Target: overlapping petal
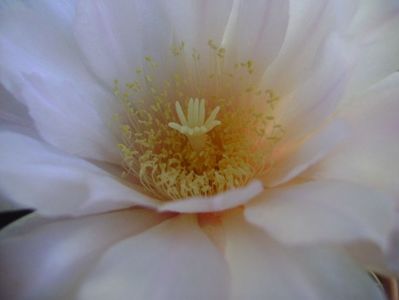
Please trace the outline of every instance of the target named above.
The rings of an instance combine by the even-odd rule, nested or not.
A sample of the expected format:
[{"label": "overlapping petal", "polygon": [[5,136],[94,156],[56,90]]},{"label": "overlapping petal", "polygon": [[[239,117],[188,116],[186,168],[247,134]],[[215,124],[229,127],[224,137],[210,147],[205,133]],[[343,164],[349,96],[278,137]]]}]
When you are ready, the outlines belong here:
[{"label": "overlapping petal", "polygon": [[[15,97],[26,105],[41,136],[50,143],[70,153],[88,158],[116,162],[118,158],[117,152],[111,130],[112,122],[112,115],[118,111],[115,107],[115,102],[112,95],[99,86],[88,72],[80,52],[74,40],[71,28],[67,29],[64,21],[58,19],[51,15],[44,17],[42,12],[25,5],[14,5],[1,11],[0,32],[0,79],[2,83]],[[80,131],[79,135],[73,134]]]},{"label": "overlapping petal", "polygon": [[156,206],[156,201],[121,183],[118,179],[107,172],[86,161],[65,155],[28,137],[13,133],[1,132],[0,137],[2,142],[0,148],[0,186],[2,191],[12,200],[25,207],[37,209],[40,214],[54,216],[67,215],[82,215],[110,211],[137,205],[148,206]]},{"label": "overlapping petal", "polygon": [[242,205],[248,202],[263,191],[263,185],[260,181],[256,180],[241,188],[234,189],[208,197],[196,197],[173,201],[160,205],[158,209],[160,211],[168,211],[182,213],[197,213],[218,212]]},{"label": "overlapping petal", "polygon": [[344,180],[361,183],[399,195],[399,180],[398,176],[399,150],[398,130],[399,126],[398,116],[399,106],[398,96],[399,90],[399,74],[395,73],[388,78],[357,97],[341,108],[341,114],[351,126],[351,136],[349,141],[335,151],[311,170],[307,176],[316,179],[333,179]]},{"label": "overlapping petal", "polygon": [[21,299],[42,300],[60,299],[65,300],[74,298],[82,280],[105,251],[115,243],[128,237],[137,234],[161,221],[163,217],[159,214],[141,209],[139,210],[131,210],[75,219],[62,219],[56,220],[43,218],[36,215],[31,215],[20,220],[0,233],[0,266],[1,270],[0,291],[0,298],[11,300]]},{"label": "overlapping petal", "polygon": [[363,272],[349,257],[332,247],[328,248],[320,247],[288,248],[280,244],[259,230],[244,222],[241,216],[233,215],[225,219],[226,237],[226,259],[229,264],[231,276],[232,299],[270,299],[289,300],[293,299],[326,300],[368,299],[373,300],[384,299],[383,293],[368,275]]},{"label": "overlapping petal", "polygon": [[359,7],[356,14],[346,32],[350,38],[351,42],[361,49],[358,58],[358,63],[351,77],[349,94],[361,93],[370,86],[378,82],[399,69],[399,37],[397,33],[397,29],[399,25],[399,3],[394,0],[368,0],[364,1],[359,1]]},{"label": "overlapping petal", "polygon": [[272,62],[279,52],[285,37],[289,18],[289,1],[283,0],[251,1],[251,2],[236,0],[233,3],[230,15],[227,22],[221,43],[221,46],[227,49],[227,63],[235,63],[250,60],[254,62],[255,73],[262,74],[268,65]]},{"label": "overlapping petal", "polygon": [[77,11],[77,17],[75,25],[75,34],[80,47],[95,74],[100,77],[105,85],[112,87],[114,80],[119,80],[123,82],[129,82],[135,79],[136,69],[142,67],[142,63],[145,56],[151,56],[155,61],[160,62],[166,59],[172,42],[172,33],[170,24],[167,20],[165,14],[156,2],[123,0],[115,2],[105,1],[83,1],[78,2]]},{"label": "overlapping petal", "polygon": [[376,244],[382,249],[387,249],[390,235],[394,227],[395,214],[394,210],[395,200],[390,196],[367,187],[341,181],[315,181],[266,191],[256,200],[246,206],[245,215],[248,220],[266,231],[277,240],[289,245],[318,244],[349,244],[355,242],[370,241]]},{"label": "overlapping petal", "polygon": [[354,61],[354,56],[356,52],[338,35],[334,35],[329,38],[324,45],[315,68],[313,69],[311,77],[302,84],[297,87],[292,93],[280,99],[275,113],[277,122],[285,128],[286,132],[284,136],[284,140],[293,141],[302,138],[321,126],[326,122],[327,118],[331,117],[334,113],[347,88],[347,81],[351,73]]},{"label": "overlapping petal", "polygon": [[229,291],[228,286],[228,271],[227,266],[221,254],[200,229],[194,216],[178,216],[137,236],[125,240],[116,244],[106,252],[98,264],[89,275],[80,291],[78,299],[85,300],[97,299],[99,300],[112,298],[122,300],[135,299],[139,300],[172,299],[178,300],[195,299],[223,300],[228,298]]},{"label": "overlapping petal", "polygon": [[334,35],[338,32],[345,31],[351,22],[358,9],[358,2],[362,2],[355,0],[350,1],[338,0],[302,0],[300,1],[290,1],[289,6],[289,22],[287,32],[282,48],[277,58],[270,67],[266,71],[262,79],[263,84],[274,89],[281,95],[285,95],[290,93],[311,78],[319,63],[322,52],[323,45]]},{"label": "overlapping petal", "polygon": [[274,166],[271,171],[267,173],[264,179],[267,186],[276,186],[285,183],[294,178],[321,160],[326,156],[345,140],[348,136],[347,127],[342,120],[335,120],[325,127],[299,144],[300,145],[282,145],[276,149],[274,156],[275,156]]}]

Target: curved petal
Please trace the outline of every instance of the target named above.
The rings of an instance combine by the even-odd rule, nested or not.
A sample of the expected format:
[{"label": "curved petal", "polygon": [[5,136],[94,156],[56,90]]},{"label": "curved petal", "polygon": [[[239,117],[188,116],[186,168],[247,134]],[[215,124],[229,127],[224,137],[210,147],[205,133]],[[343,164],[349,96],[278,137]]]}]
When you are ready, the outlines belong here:
[{"label": "curved petal", "polygon": [[120,164],[121,159],[117,145],[117,135],[113,131],[112,117],[118,112],[118,104],[114,97],[94,83],[77,84],[73,81],[68,80],[52,81],[37,74],[24,75],[25,81],[21,93],[38,130],[43,138],[51,144],[69,153],[82,157]]},{"label": "curved petal", "polygon": [[160,222],[162,218],[159,214],[155,214],[145,210],[128,210],[124,211],[75,219],[53,220],[40,217],[36,215],[31,215],[22,219],[8,227],[0,234],[0,267],[2,271],[0,283],[0,295],[1,299],[15,300],[26,299],[36,300],[73,299],[81,281],[104,251],[119,241],[136,234]]},{"label": "curved petal", "polygon": [[54,22],[55,20],[60,26],[64,25],[65,30],[71,30],[67,28],[72,24],[74,18],[75,12],[76,0],[61,0],[57,1],[47,0],[3,0],[0,4],[0,9],[7,9],[14,6],[19,5],[19,7],[26,7],[35,11],[35,12],[47,17],[47,19],[52,18]]},{"label": "curved petal", "polygon": [[128,83],[136,78],[136,69],[142,66],[145,56],[151,56],[155,61],[159,62],[167,58],[171,44],[172,38],[171,28],[158,4],[154,1],[122,0],[116,2],[83,0],[78,3],[75,31],[78,43],[95,74],[99,76],[107,86],[112,86],[115,79]]},{"label": "curved petal", "polygon": [[323,243],[348,244],[355,242],[370,241],[376,244],[384,250],[388,247],[389,237],[394,225],[394,199],[380,192],[356,184],[338,181],[315,181],[293,186],[267,191],[255,201],[247,205],[245,212],[247,220],[265,230],[277,240],[290,245],[317,244]]},{"label": "curved petal", "polygon": [[35,130],[33,121],[29,115],[26,107],[19,102],[0,84],[0,127],[3,131],[3,129],[13,129],[13,130],[25,132],[26,134],[37,135]]},{"label": "curved petal", "polygon": [[191,0],[184,1],[174,0],[158,0],[159,4],[165,12],[172,27],[174,38],[177,42],[183,41],[187,46],[195,48],[201,53],[207,54],[208,48],[208,41],[213,40],[217,45],[221,44],[226,25],[232,9],[232,0],[211,1]]},{"label": "curved petal", "polygon": [[364,270],[364,272],[346,255],[333,248],[320,247],[286,248],[262,232],[243,221],[241,216],[234,215],[225,219],[226,241],[225,256],[230,268],[232,293],[231,299],[235,300],[246,299],[269,299],[290,300],[294,299],[323,300],[369,299],[370,300],[385,299],[382,292]]},{"label": "curved petal", "polygon": [[306,170],[321,160],[327,155],[348,137],[348,129],[342,120],[334,120],[324,128],[304,141],[299,146],[295,146],[291,148],[285,149],[284,144],[277,148],[274,155],[276,156],[274,166],[264,179],[264,182],[269,186],[275,186],[287,182]]},{"label": "curved petal", "polygon": [[3,212],[9,212],[11,211],[23,209],[24,208],[9,199],[4,195],[0,191],[0,214]]},{"label": "curved petal", "polygon": [[9,198],[21,205],[38,210],[38,213],[45,215],[83,215],[109,211],[137,205],[155,207],[156,201],[135,191],[121,183],[114,177],[103,170],[83,160],[67,156],[45,146],[39,142],[25,136],[13,133],[1,132],[0,137],[2,142],[0,148],[0,189]]},{"label": "curved petal", "polygon": [[279,52],[282,44],[284,40],[288,22],[289,1],[285,0],[249,1],[234,0],[231,12],[226,26],[221,45],[227,50],[227,62],[231,59],[233,64],[250,60],[254,61],[254,72],[260,75],[264,73],[265,68],[272,62]]},{"label": "curved petal", "polygon": [[[398,221],[396,221],[395,228],[390,236],[386,249],[381,249],[379,246],[372,242],[357,242],[347,245],[345,248],[351,256],[358,261],[363,265],[367,267],[367,269],[382,275],[389,277],[399,277],[399,256],[398,252],[399,246],[399,225]],[[396,214],[396,220],[398,220],[399,218]]]},{"label": "curved petal", "polygon": [[65,24],[62,17],[56,18],[48,11],[60,9],[35,9],[25,5],[19,5],[15,4],[1,11],[0,32],[0,81],[14,96],[28,107],[29,113],[42,137],[52,144],[70,153],[76,154],[93,159],[117,162],[118,156],[115,147],[115,139],[111,131],[110,126],[112,115],[117,112],[113,104],[114,97],[102,89],[87,71],[79,50],[76,45],[71,31]]},{"label": "curved petal", "polygon": [[181,2],[160,0],[160,2],[172,25],[175,40],[185,42],[189,48],[193,47],[203,56],[207,57],[209,51],[208,44],[209,39],[216,45],[226,49],[226,57],[223,64],[230,67],[235,63],[250,61],[255,62],[254,69],[258,75],[263,74],[265,68],[277,55],[285,36],[286,29],[288,22],[288,1],[277,1],[273,0],[261,1],[218,1],[214,2],[193,0]]},{"label": "curved petal", "polygon": [[320,59],[321,54],[320,50],[333,33],[341,27],[347,27],[349,22],[356,11],[356,1],[318,0],[303,0],[301,1],[290,1],[289,8],[289,22],[286,36],[281,50],[277,58],[266,71],[262,80],[263,85],[274,90],[281,95],[288,94],[309,79],[315,71]]},{"label": "curved petal", "polygon": [[399,3],[395,0],[368,0],[364,1],[360,1],[359,9],[348,29],[352,42],[362,49],[358,57],[358,62],[351,77],[349,93],[352,94],[360,93],[366,88],[398,70],[399,68],[399,37],[396,30],[399,26]]},{"label": "curved petal", "polygon": [[24,72],[31,72],[35,71],[56,78],[63,79],[67,78],[84,79],[88,77],[78,49],[75,44],[71,30],[66,26],[61,16],[50,13],[51,9],[47,6],[33,5],[20,1],[13,1],[13,3],[4,7],[0,12],[1,18],[0,25],[0,63],[2,67],[0,74],[6,88],[12,90],[16,83]]},{"label": "curved petal", "polygon": [[255,180],[246,186],[215,195],[216,196],[202,197],[196,197],[168,202],[158,207],[158,210],[162,212],[166,211],[182,213],[200,213],[221,211],[242,205],[250,201],[257,195],[263,191],[263,184],[259,181]]},{"label": "curved petal", "polygon": [[[399,94],[399,74],[396,73],[386,79],[355,99],[350,101],[342,107],[342,115],[353,127],[353,134],[350,140],[326,158],[309,170],[304,176],[315,179],[335,179],[355,182],[373,187],[391,193],[397,197],[399,193],[398,169],[399,165],[398,157],[399,149],[399,144],[397,136],[397,130],[399,126],[397,115],[399,108],[397,99]],[[399,273],[398,257],[399,251],[399,225],[391,233],[387,251],[383,253],[371,245],[365,245],[355,246],[353,250],[354,255],[366,262],[374,269]],[[383,254],[388,255],[389,264],[384,261]],[[397,204],[396,211],[396,219],[399,220]]]},{"label": "curved petal", "polygon": [[290,94],[280,99],[277,105],[275,113],[276,122],[283,126],[286,132],[282,140],[292,142],[299,140],[324,124],[327,120],[336,110],[339,102],[345,93],[348,79],[353,67],[355,50],[338,35],[332,35],[326,42],[322,50],[322,54],[312,73],[312,76]]},{"label": "curved petal", "polygon": [[351,139],[327,157],[308,172],[307,177],[318,179],[334,179],[352,181],[378,188],[399,195],[399,178],[398,174],[399,162],[399,144],[398,135],[399,121],[398,117],[399,105],[399,73],[395,73],[342,108],[341,116],[352,126]]},{"label": "curved petal", "polygon": [[89,299],[116,299],[120,300],[129,299],[145,300],[166,299],[182,300],[191,299],[228,300],[228,270],[222,256],[199,228],[193,216],[177,216],[136,237],[130,238],[117,244],[107,251],[95,268],[87,277],[80,291],[78,298],[82,300]]}]

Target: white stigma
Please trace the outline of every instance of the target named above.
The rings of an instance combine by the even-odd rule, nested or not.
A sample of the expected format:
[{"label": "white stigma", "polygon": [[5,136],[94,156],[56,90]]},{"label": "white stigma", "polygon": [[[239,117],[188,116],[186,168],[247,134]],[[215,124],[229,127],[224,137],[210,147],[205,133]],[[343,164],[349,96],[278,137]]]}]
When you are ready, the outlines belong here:
[{"label": "white stigma", "polygon": [[207,119],[205,120],[206,113],[205,108],[205,100],[196,98],[197,99],[189,98],[187,116],[185,115],[181,106],[177,100],[176,105],[176,112],[180,122],[180,124],[171,121],[168,125],[172,128],[176,130],[187,137],[190,143],[194,150],[198,150],[202,149],[206,142],[206,134],[221,123],[216,117],[221,107],[218,106],[214,108]]}]

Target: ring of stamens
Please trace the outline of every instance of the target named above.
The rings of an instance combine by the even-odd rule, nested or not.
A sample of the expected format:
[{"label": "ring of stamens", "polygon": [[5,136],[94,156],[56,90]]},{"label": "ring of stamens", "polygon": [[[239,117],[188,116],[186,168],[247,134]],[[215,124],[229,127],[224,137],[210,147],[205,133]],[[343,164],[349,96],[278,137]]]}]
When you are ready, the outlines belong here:
[{"label": "ring of stamens", "polygon": [[[141,184],[148,193],[160,199],[170,200],[195,196],[208,196],[247,184],[253,178],[268,171],[272,164],[270,158],[273,147],[283,133],[282,127],[277,123],[272,114],[273,109],[278,99],[270,90],[263,91],[255,89],[251,86],[243,89],[244,94],[237,95],[227,93],[235,84],[236,80],[243,81],[243,77],[254,75],[254,64],[249,62],[235,64],[237,79],[233,73],[227,73],[221,69],[225,52],[210,42],[216,64],[215,71],[205,79],[199,77],[198,66],[199,54],[193,51],[193,61],[194,69],[191,73],[185,66],[182,71],[173,74],[161,84],[155,84],[153,78],[156,66],[150,57],[146,57],[147,68],[137,69],[138,79],[121,87],[115,82],[115,94],[121,101],[124,107],[124,113],[118,116],[121,132],[121,141],[119,145],[123,160],[126,176],[131,176]],[[174,56],[179,59],[184,50],[184,43],[173,49]],[[268,105],[269,110],[259,110],[257,106],[258,101]],[[208,95],[203,98],[192,97],[189,93]],[[253,102],[239,99],[248,99],[257,98]],[[171,102],[171,98],[183,100]],[[142,94],[147,95],[145,100],[141,98]]]}]

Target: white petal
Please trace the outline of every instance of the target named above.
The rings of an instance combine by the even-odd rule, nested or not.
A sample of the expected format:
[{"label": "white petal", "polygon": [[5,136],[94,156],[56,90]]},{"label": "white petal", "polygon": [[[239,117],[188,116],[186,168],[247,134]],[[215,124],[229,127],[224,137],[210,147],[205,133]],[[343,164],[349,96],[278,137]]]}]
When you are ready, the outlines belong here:
[{"label": "white petal", "polygon": [[0,84],[0,127],[3,131],[6,128],[22,131],[28,134],[37,135],[34,129],[34,125],[33,121],[29,115],[27,110],[25,106],[20,103]]},{"label": "white petal", "polygon": [[[64,18],[60,14],[55,15],[49,12],[51,9],[45,5],[21,5],[22,1],[14,1],[13,5],[7,6],[1,10],[0,26],[0,63],[2,67],[0,74],[5,83],[5,86],[9,89],[15,88],[15,82],[24,72],[39,72],[43,74],[61,79],[83,77],[86,73],[84,64],[80,56],[79,50],[74,43],[72,32],[62,21]],[[63,10],[66,14],[67,9]]]},{"label": "white petal", "polygon": [[27,299],[33,300],[74,299],[75,293],[82,280],[88,271],[104,251],[115,243],[125,238],[139,233],[147,228],[160,222],[161,216],[145,210],[129,210],[125,211],[75,219],[54,220],[42,218],[35,215],[23,218],[3,231],[0,236],[0,267],[2,271],[0,283],[0,299],[16,300]]},{"label": "white petal", "polygon": [[[367,269],[382,275],[389,277],[399,277],[399,261],[398,257],[399,241],[399,232],[398,221],[396,227],[391,236],[388,244],[387,249],[383,250],[374,243],[370,242],[356,242],[345,247],[349,254],[361,264],[367,267]],[[397,219],[399,219],[397,215]]]},{"label": "white petal", "polygon": [[395,0],[368,0],[366,1],[360,1],[359,9],[353,20],[353,22],[348,29],[352,40],[361,50],[358,59],[360,63],[356,65],[356,67],[351,78],[350,88],[349,93],[351,94],[359,92],[389,75],[395,72],[399,69],[399,36],[396,31],[399,26],[399,3]]},{"label": "white petal", "polygon": [[87,158],[106,161],[118,164],[121,160],[117,144],[117,135],[111,130],[114,126],[112,116],[118,112],[117,101],[113,96],[94,83],[77,84],[73,81],[66,80],[58,81],[35,75],[26,76],[22,92],[31,115],[42,137],[48,142],[69,153]]},{"label": "white petal", "polygon": [[122,241],[107,251],[92,273],[88,275],[87,279],[80,292],[79,299],[85,300],[100,299],[116,299],[120,300],[129,299],[141,300],[170,299],[176,300],[197,299],[221,300],[228,299],[228,289],[227,285],[228,277],[227,267],[221,255],[199,228],[193,216],[178,216],[138,236]]},{"label": "white petal", "polygon": [[[399,162],[398,157],[399,149],[398,132],[399,124],[397,114],[399,110],[398,102],[399,88],[399,74],[396,73],[349,103],[351,106],[347,105],[342,107],[342,116],[346,118],[353,128],[353,134],[349,141],[307,172],[304,176],[315,179],[334,179],[351,181],[370,186],[391,193],[397,197],[399,193],[399,181],[398,174]],[[363,247],[361,252],[358,247],[353,251],[374,268],[381,269],[393,269],[398,275],[399,271],[398,263],[399,259],[399,225],[391,233],[390,240],[387,252],[389,256],[389,263],[381,267],[382,258],[378,251],[368,250],[373,246]],[[399,220],[398,208],[396,208],[396,219]],[[364,255],[365,252],[371,252],[371,255]]]},{"label": "white petal", "polygon": [[169,56],[172,37],[170,26],[159,6],[156,2],[135,0],[136,1],[123,0],[115,2],[82,0],[78,5],[75,31],[78,43],[92,68],[105,84],[112,86],[115,79],[125,82],[134,80],[136,68],[141,67],[145,56],[152,56],[158,63]]},{"label": "white petal", "polygon": [[185,1],[173,0],[160,0],[159,2],[163,9],[166,13],[169,21],[172,25],[174,37],[178,42],[183,41],[186,43],[189,48],[193,47],[200,51],[207,50],[209,39],[213,40],[216,44],[220,45],[222,40],[224,31],[229,17],[231,13],[232,5],[232,0],[224,0],[207,3],[200,0],[189,0]]},{"label": "white petal", "polygon": [[[265,183],[269,186],[275,186],[286,182],[294,178],[322,159],[331,151],[346,139],[349,135],[347,126],[340,120],[335,120],[324,128],[312,136],[307,139],[298,146],[290,147],[285,152],[284,143],[276,149],[276,158],[275,165],[269,173],[268,172],[264,179]],[[279,153],[280,147],[282,154]]]},{"label": "white petal", "polygon": [[398,135],[399,121],[398,117],[399,105],[398,97],[399,95],[399,74],[397,73],[374,87],[351,102],[352,106],[346,106],[342,107],[341,116],[346,119],[352,128],[352,134],[350,140],[313,168],[308,175],[311,178],[339,179],[357,182],[371,186],[394,193],[395,195],[399,195],[399,178],[398,174],[399,162],[399,144]]},{"label": "white petal", "polygon": [[235,0],[225,30],[221,46],[227,49],[227,59],[232,58],[234,63],[243,62],[250,60],[255,62],[254,71],[259,74],[263,74],[266,67],[271,63],[278,53],[284,40],[288,22],[288,13],[289,1],[283,0],[251,1],[245,1]]},{"label": "white petal", "polygon": [[319,300],[330,300],[367,299],[371,300],[384,299],[383,295],[371,278],[357,266],[345,255],[332,248],[319,247],[287,248],[279,244],[262,232],[244,222],[240,217],[235,216],[226,219],[226,259],[230,267],[232,294],[232,300],[251,299],[270,299],[289,300],[296,299]]},{"label": "white petal", "polygon": [[329,38],[324,47],[321,55],[314,69],[310,78],[290,94],[280,100],[275,113],[276,121],[284,127],[286,131],[283,139],[291,142],[301,138],[319,128],[335,111],[340,100],[344,93],[353,63],[354,57],[354,50],[349,47],[343,39],[336,35],[334,35]]},{"label": "white petal", "polygon": [[283,95],[292,91],[312,76],[316,66],[318,66],[321,54],[320,50],[331,35],[338,27],[347,25],[353,14],[356,7],[353,1],[321,0],[303,0],[301,1],[290,1],[289,8],[289,22],[286,37],[282,48],[277,58],[264,74],[263,83]]},{"label": "white petal", "polygon": [[83,215],[109,211],[136,205],[155,206],[155,200],[145,196],[124,185],[115,177],[101,169],[83,160],[64,155],[30,138],[14,133],[0,132],[0,138],[2,142],[0,148],[0,189],[6,196],[21,205],[31,208],[37,209],[40,214],[49,215]]},{"label": "white petal", "polygon": [[70,31],[69,27],[73,21],[75,13],[75,6],[77,0],[61,0],[57,1],[47,0],[26,0],[22,1],[18,0],[17,1],[11,0],[3,0],[0,4],[0,9],[8,9],[11,7],[19,7],[17,8],[25,7],[32,10],[36,13],[40,14],[48,19],[52,19],[60,26],[64,25],[65,29]]},{"label": "white petal", "polygon": [[105,92],[95,81],[87,71],[79,50],[75,45],[71,30],[67,31],[65,24],[50,14],[43,16],[45,10],[39,11],[25,7],[13,8],[2,10],[0,25],[0,80],[9,91],[19,100],[26,104],[41,136],[50,143],[70,153],[76,154],[93,159],[117,162],[119,158],[117,153],[115,140],[110,130],[112,115],[117,112],[112,104],[114,100],[113,96]]},{"label": "white petal", "polygon": [[375,190],[355,184],[338,181],[315,181],[293,186],[265,191],[263,195],[259,196],[259,200],[248,204],[245,213],[246,218],[252,223],[265,230],[277,240],[290,245],[317,244],[324,243],[347,244],[362,241],[371,241],[383,249],[387,248],[389,240],[388,239],[394,225],[394,202],[393,198]]},{"label": "white petal", "polygon": [[[173,0],[158,0],[157,2],[164,13],[171,27],[173,38],[169,47],[173,45],[180,45],[184,42],[184,49],[180,56],[184,57],[184,63],[185,69],[180,71],[184,74],[186,70],[190,71],[195,70],[194,72],[198,74],[208,74],[214,71],[209,69],[209,60],[211,56],[211,52],[208,43],[210,39],[218,46],[221,44],[226,25],[231,12],[232,4],[232,0],[223,0],[210,2],[198,0],[189,0],[185,1]],[[201,63],[195,63],[192,58],[193,48],[199,54]],[[200,75],[197,84],[201,85],[206,84],[207,76]],[[171,68],[178,68],[179,62]],[[168,59],[172,64],[177,61]]]},{"label": "white petal", "polygon": [[10,200],[5,197],[5,196],[0,193],[0,213],[5,212],[13,211],[14,210],[18,210],[22,208]]},{"label": "white petal", "polygon": [[168,202],[158,207],[159,212],[166,211],[184,213],[200,213],[221,211],[242,205],[248,202],[264,190],[261,181],[253,181],[244,187],[235,189],[209,197],[196,197]]}]

